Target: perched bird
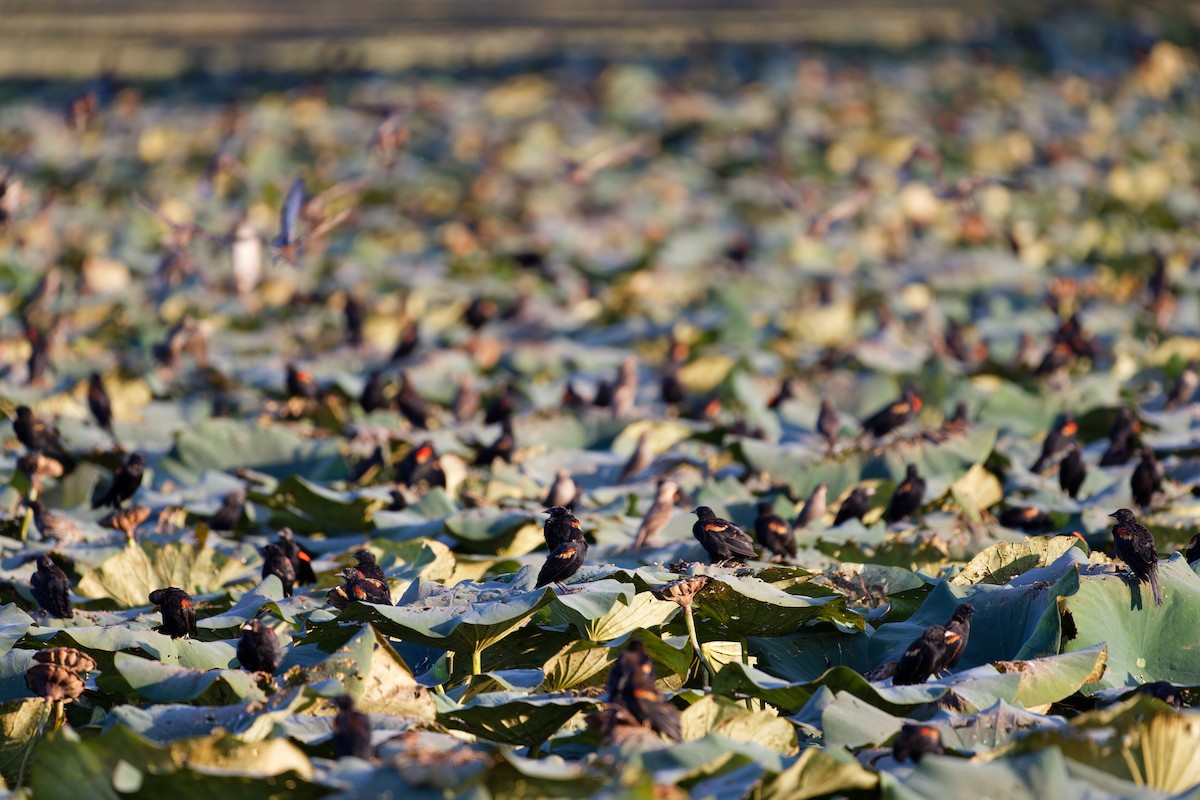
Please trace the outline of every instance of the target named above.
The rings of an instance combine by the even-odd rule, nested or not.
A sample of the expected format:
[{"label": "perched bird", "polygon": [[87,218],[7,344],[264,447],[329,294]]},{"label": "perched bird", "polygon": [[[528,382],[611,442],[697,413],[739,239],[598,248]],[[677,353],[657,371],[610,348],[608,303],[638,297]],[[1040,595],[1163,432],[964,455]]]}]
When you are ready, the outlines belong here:
[{"label": "perched bird", "polygon": [[196,636],[196,616],[194,602],[191,596],[182,589],[174,587],[153,590],[149,596],[149,602],[160,607],[162,618],[161,632],[175,638]]},{"label": "perched bird", "polygon": [[1139,432],[1141,428],[1140,423],[1128,407],[1122,407],[1109,425],[1108,436],[1111,441],[1120,438],[1130,437]]},{"label": "perched bird", "polygon": [[892,756],[897,762],[910,761],[918,763],[924,755],[944,755],[945,751],[939,730],[929,725],[907,723],[902,726],[901,730],[893,744]]},{"label": "perched bird", "polygon": [[431,441],[425,440],[415,447],[411,448],[395,467],[395,480],[400,486],[415,487],[422,483],[426,483],[431,486],[445,486],[445,475],[442,469],[436,452]]},{"label": "perched bird", "polygon": [[612,409],[613,419],[620,419],[630,415],[634,408],[638,387],[638,362],[636,356],[629,356],[622,362],[613,390]]},{"label": "perched bird", "polygon": [[1010,506],[1003,509],[998,516],[999,521],[1004,527],[1033,532],[1043,532],[1049,530],[1052,526],[1050,516],[1044,511],[1033,507],[1015,506]]},{"label": "perched bird", "polygon": [[415,352],[420,344],[420,333],[418,324],[411,319],[404,326],[390,359],[393,364],[402,361]]},{"label": "perched bird", "polygon": [[387,382],[382,370],[373,370],[368,376],[359,397],[359,403],[365,413],[371,413],[377,410],[384,409],[390,405],[387,395]]},{"label": "perched bird", "polygon": [[942,428],[943,434],[950,435],[965,433],[969,425],[968,410],[966,402],[958,402],[952,415],[943,422]]},{"label": "perched bird", "polygon": [[1192,402],[1197,390],[1200,386],[1200,374],[1197,370],[1196,361],[1190,361],[1179,375],[1168,391],[1164,407],[1169,410],[1188,405]]},{"label": "perched bird", "polygon": [[249,671],[273,674],[278,670],[282,659],[280,644],[275,633],[259,619],[255,618],[249,620],[241,626],[242,633],[237,648],[237,656],[242,668]]},{"label": "perched bird", "polygon": [[555,478],[548,490],[543,503],[549,507],[572,507],[578,494],[578,488],[567,469],[559,468],[556,472]]},{"label": "perched bird", "polygon": [[[828,451],[831,455],[835,450],[838,437],[842,427],[840,415],[827,399],[822,401],[816,422],[816,430],[826,441]],[[919,399],[917,403],[919,409]]]},{"label": "perched bird", "polygon": [[576,574],[585,562],[588,550],[587,540],[580,538],[564,541],[552,550],[539,572],[536,587],[540,588],[551,583],[559,584]]},{"label": "perched bird", "polygon": [[499,307],[496,301],[488,298],[476,297],[469,304],[464,313],[464,320],[473,330],[478,330],[496,317]]},{"label": "perched bird", "polygon": [[544,538],[549,552],[553,552],[562,544],[569,541],[583,541],[584,537],[580,522],[572,513],[570,509],[560,506],[555,506],[546,510],[547,518],[544,524]]},{"label": "perched bird", "polygon": [[1153,502],[1154,494],[1162,490],[1162,473],[1153,452],[1148,448],[1143,448],[1140,460],[1131,477],[1131,489],[1135,503],[1143,509],[1149,507]]},{"label": "perched bird", "polygon": [[352,347],[360,347],[364,340],[364,326],[366,311],[362,300],[352,293],[346,295],[343,313],[346,331],[346,342]]},{"label": "perched bird", "polygon": [[506,463],[511,463],[516,449],[515,439],[511,420],[506,419],[501,422],[501,433],[491,444],[483,446],[476,455],[475,466],[490,466],[497,458]]},{"label": "perched bird", "polygon": [[1162,597],[1157,573],[1158,559],[1153,536],[1148,529],[1138,523],[1134,514],[1130,509],[1122,508],[1110,515],[1118,521],[1112,528],[1115,555],[1126,564],[1139,583],[1149,582],[1156,605],[1162,606]]},{"label": "perched bird", "polygon": [[358,569],[351,567],[343,570],[341,574],[344,580],[344,585],[338,588],[343,590],[347,598],[356,601],[377,604],[391,605],[390,590],[386,582],[364,576]]},{"label": "perched bird", "polygon": [[102,377],[99,373],[94,372],[89,375],[88,383],[87,400],[89,408],[98,425],[115,441],[115,436],[112,425],[113,419],[111,401],[104,385]]},{"label": "perched bird", "polygon": [[928,628],[907,648],[897,664],[893,676],[893,685],[911,685],[923,683],[944,667],[948,644],[958,641],[959,635],[951,633],[943,625],[933,625]]},{"label": "perched bird", "polygon": [[374,553],[365,548],[360,548],[353,553],[356,560],[356,567],[365,578],[377,580],[386,584],[387,577],[383,570],[378,564]]},{"label": "perched bird", "polygon": [[692,511],[698,518],[693,527],[693,535],[702,545],[714,563],[728,562],[733,563],[743,563],[756,555],[751,538],[735,524],[727,520],[716,517],[712,509],[706,506],[701,506]]},{"label": "perched bird", "polygon": [[821,519],[826,513],[828,485],[824,483],[820,483],[815,487],[794,521],[793,526],[795,530],[806,528]]},{"label": "perched bird", "polygon": [[629,714],[637,723],[675,741],[681,741],[681,715],[674,705],[663,700],[655,685],[655,670],[641,641],[632,638],[626,649],[618,658],[610,672],[606,686],[609,703],[619,707]]},{"label": "perched bird", "polygon": [[478,411],[481,405],[481,398],[469,375],[463,375],[460,381],[459,388],[454,401],[452,411],[456,422],[461,424],[469,421]]},{"label": "perched bird", "polygon": [[519,403],[519,395],[511,381],[506,383],[500,392],[488,404],[485,410],[484,424],[489,425],[511,421],[515,414]]},{"label": "perched bird", "polygon": [[413,386],[407,373],[402,373],[399,389],[395,398],[396,406],[403,417],[415,428],[423,430],[428,429],[429,405]]},{"label": "perched bird", "polygon": [[[785,376],[781,381],[778,389],[768,402],[767,406],[771,409],[777,409],[785,403],[793,399],[798,396],[797,384],[799,380],[793,376]],[[816,429],[820,430],[819,423]]]},{"label": "perched bird", "polygon": [[1157,699],[1177,709],[1181,708],[1183,704],[1183,692],[1181,688],[1167,681],[1156,681],[1151,683],[1144,684],[1138,687],[1138,692]]},{"label": "perched bird", "polygon": [[833,527],[837,527],[850,520],[862,520],[865,515],[870,508],[870,498],[872,491],[866,487],[859,486],[855,488],[842,503],[835,517]]},{"label": "perched bird", "polygon": [[668,359],[664,364],[660,382],[660,397],[663,403],[669,406],[675,406],[685,401],[687,396],[685,388],[679,376],[681,365],[672,359]]},{"label": "perched bird", "polygon": [[1132,457],[1136,447],[1136,440],[1132,429],[1120,429],[1111,436],[1109,443],[1099,462],[1100,467],[1119,466],[1127,463]]},{"label": "perched bird", "polygon": [[894,401],[862,421],[862,429],[878,439],[883,437],[912,420],[921,409],[922,402],[919,396],[910,388],[905,388],[900,398]]},{"label": "perched bird", "polygon": [[296,569],[291,560],[287,549],[278,543],[273,542],[266,545],[262,551],[264,561],[260,575],[265,579],[268,575],[274,575],[281,581],[285,598],[291,596],[296,578]]},{"label": "perched bird", "polygon": [[1077,498],[1080,489],[1087,475],[1087,468],[1082,456],[1081,450],[1077,443],[1072,443],[1069,449],[1059,465],[1059,480],[1060,486],[1072,499]]},{"label": "perched bird", "polygon": [[1200,559],[1200,534],[1196,534],[1191,539],[1187,547],[1185,554],[1186,559],[1190,563]]},{"label": "perched bird", "polygon": [[633,478],[646,470],[653,463],[654,457],[650,442],[651,430],[645,429],[640,435],[634,451],[623,467],[620,476],[620,480],[625,481]]},{"label": "perched bird", "polygon": [[289,398],[297,398],[311,402],[320,401],[321,391],[312,374],[293,363],[288,363],[286,367],[286,390]]},{"label": "perched bird", "polygon": [[37,417],[29,407],[21,405],[16,408],[16,417],[12,424],[14,432],[20,442],[30,451],[42,452],[61,461],[60,456],[67,453],[67,449],[57,429],[53,426]]},{"label": "perched bird", "polygon": [[768,502],[761,502],[756,505],[757,517],[755,523],[755,532],[759,545],[778,559],[791,559],[796,557],[797,551],[796,541],[791,528],[785,520],[774,512],[772,504]]},{"label": "perched bird", "polygon": [[82,541],[84,537],[81,529],[75,522],[68,518],[51,511],[45,506],[44,502],[40,500],[25,501],[33,513],[34,522],[43,539],[50,540],[63,544],[70,544]]},{"label": "perched bird", "polygon": [[37,557],[37,568],[30,582],[31,593],[40,608],[57,618],[68,619],[73,617],[73,611],[69,600],[70,582],[66,574],[47,553]]},{"label": "perched bird", "polygon": [[232,531],[236,530],[244,511],[245,491],[238,489],[226,494],[218,511],[210,517],[207,523],[209,529],[213,531]]},{"label": "perched bird", "polygon": [[353,702],[349,695],[341,695],[333,701],[338,710],[333,721],[333,743],[338,758],[351,757],[368,760],[372,757],[371,731],[369,719],[367,715],[355,709]]},{"label": "perched bird", "polygon": [[1070,414],[1061,417],[1052,428],[1044,441],[1040,455],[1031,467],[1032,472],[1039,473],[1056,458],[1067,451],[1073,441],[1078,429],[1078,425]]},{"label": "perched bird", "polygon": [[916,465],[910,463],[906,468],[906,477],[897,487],[889,502],[884,514],[885,520],[889,523],[900,521],[906,518],[918,510],[922,505],[926,489],[926,480],[920,476]]},{"label": "perched bird", "polygon": [[279,531],[275,542],[287,556],[295,571],[295,583],[310,584],[316,582],[316,577],[313,569],[311,556],[301,548],[295,540],[293,531],[285,527]]},{"label": "perched bird", "polygon": [[974,607],[969,603],[963,603],[957,606],[950,619],[945,626],[947,633],[945,658],[940,668],[946,670],[952,669],[957,665],[967,647],[970,634],[970,624],[975,611]]},{"label": "perched bird", "polygon": [[98,485],[91,499],[92,508],[97,508],[108,505],[115,509],[119,509],[124,501],[129,500],[136,493],[142,482],[145,466],[144,457],[136,451],[127,456],[123,464],[118,467],[106,491],[101,492]]},{"label": "perched bird", "polygon": [[634,549],[641,548],[654,540],[674,515],[676,498],[679,486],[669,478],[663,478],[657,482],[655,500],[640,523],[633,545]]}]

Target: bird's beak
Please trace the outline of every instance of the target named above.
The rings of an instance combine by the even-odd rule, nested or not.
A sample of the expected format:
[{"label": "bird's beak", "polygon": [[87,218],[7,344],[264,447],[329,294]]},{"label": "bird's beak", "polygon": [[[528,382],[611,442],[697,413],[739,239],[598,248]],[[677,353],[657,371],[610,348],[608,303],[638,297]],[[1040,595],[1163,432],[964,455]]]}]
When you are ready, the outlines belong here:
[{"label": "bird's beak", "polygon": [[1117,518],[1117,516],[1118,516],[1116,512],[1114,512],[1108,515],[1108,516],[1112,518]]}]

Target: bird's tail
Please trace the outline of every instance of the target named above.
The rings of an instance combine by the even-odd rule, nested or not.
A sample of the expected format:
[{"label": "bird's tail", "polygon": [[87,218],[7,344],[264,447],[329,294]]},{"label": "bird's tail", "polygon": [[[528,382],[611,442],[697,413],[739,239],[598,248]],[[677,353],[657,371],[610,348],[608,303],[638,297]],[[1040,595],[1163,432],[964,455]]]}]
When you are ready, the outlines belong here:
[{"label": "bird's tail", "polygon": [[1150,571],[1149,577],[1151,588],[1155,603],[1158,607],[1163,604],[1160,586],[1156,567]]}]

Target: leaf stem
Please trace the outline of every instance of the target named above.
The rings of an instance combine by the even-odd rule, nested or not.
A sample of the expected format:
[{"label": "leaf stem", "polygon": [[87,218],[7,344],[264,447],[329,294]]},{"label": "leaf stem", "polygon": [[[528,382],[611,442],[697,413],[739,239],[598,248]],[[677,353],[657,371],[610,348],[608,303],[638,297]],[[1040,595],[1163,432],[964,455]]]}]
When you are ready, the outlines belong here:
[{"label": "leaf stem", "polygon": [[18,778],[14,793],[19,794],[22,788],[26,770],[31,753],[42,736],[50,707],[50,703],[46,701],[39,715],[39,724],[31,740],[27,743],[25,752],[23,756],[18,774]]},{"label": "leaf stem", "polygon": [[691,643],[704,671],[707,686],[711,686],[715,679],[715,672],[704,656],[698,637],[691,606],[689,605],[684,607],[685,619]]},{"label": "leaf stem", "polygon": [[481,658],[481,648],[477,648],[472,651],[472,675],[478,675],[482,673]]}]

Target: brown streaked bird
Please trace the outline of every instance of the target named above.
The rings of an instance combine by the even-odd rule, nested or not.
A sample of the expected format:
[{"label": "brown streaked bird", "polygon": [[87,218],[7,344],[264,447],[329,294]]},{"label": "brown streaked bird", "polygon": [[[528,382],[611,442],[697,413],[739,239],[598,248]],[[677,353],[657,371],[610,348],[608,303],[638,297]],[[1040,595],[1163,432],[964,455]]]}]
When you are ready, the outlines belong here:
[{"label": "brown streaked bird", "polygon": [[829,400],[823,398],[816,422],[816,430],[826,441],[828,453],[832,454],[836,449],[837,440],[841,431],[842,425],[840,416]]},{"label": "brown streaked bird", "polygon": [[559,506],[564,507],[572,507],[578,495],[578,488],[567,469],[559,468],[556,472],[555,478],[547,491],[544,501],[544,505],[551,507]]},{"label": "brown streaked bird", "polygon": [[373,756],[370,721],[367,715],[355,709],[353,701],[349,695],[341,695],[333,701],[338,710],[333,720],[333,743],[338,758],[351,757],[368,760]]},{"label": "brown streaked bird", "polygon": [[783,560],[794,559],[797,553],[796,541],[791,528],[783,518],[774,512],[772,503],[763,501],[756,505],[757,517],[755,523],[755,531],[759,545],[766,551],[772,554],[775,560]]},{"label": "brown streaked bird", "polygon": [[34,522],[43,539],[53,541],[65,545],[73,544],[84,540],[82,529],[76,523],[67,517],[51,511],[46,507],[43,501],[39,500],[25,501],[33,513]]},{"label": "brown streaked bird", "polygon": [[69,619],[74,616],[70,601],[70,581],[66,574],[47,553],[37,557],[37,568],[30,582],[31,593],[40,608],[56,618]]},{"label": "brown streaked bird", "polygon": [[713,563],[742,563],[756,556],[752,539],[739,527],[730,521],[716,517],[712,509],[706,506],[701,506],[692,511],[698,518],[693,527],[693,534],[709,555]]},{"label": "brown streaked bird", "polygon": [[669,478],[663,478],[657,482],[655,500],[640,523],[633,545],[633,549],[639,549],[654,542],[657,536],[674,516],[676,499],[679,488],[675,481]]},{"label": "brown streaked bird", "polygon": [[813,490],[793,523],[793,530],[803,529],[817,522],[825,515],[827,508],[827,499],[828,485],[820,482]]},{"label": "brown streaked bird", "polygon": [[478,391],[474,386],[471,375],[463,375],[460,380],[458,391],[455,397],[452,411],[455,419],[459,424],[465,423],[475,416],[481,406],[481,399]]},{"label": "brown streaked bird", "polygon": [[651,433],[650,429],[645,429],[640,435],[634,451],[626,462],[620,474],[620,481],[627,481],[639,475],[649,468],[653,462],[654,456],[650,442]]},{"label": "brown streaked bird", "polygon": [[1123,508],[1109,515],[1118,521],[1112,528],[1115,555],[1129,567],[1130,571],[1140,584],[1149,582],[1156,606],[1161,606],[1163,602],[1158,577],[1158,558],[1154,539],[1150,531],[1140,524],[1130,509]]},{"label": "brown streaked bird", "polygon": [[89,374],[87,396],[88,406],[96,422],[115,443],[116,439],[113,429],[113,416],[111,400],[107,392],[100,374],[95,372]]},{"label": "brown streaked bird", "polygon": [[1189,361],[1169,389],[1164,406],[1167,410],[1171,410],[1191,404],[1200,386],[1200,375],[1195,361]]},{"label": "brown streaked bird", "polygon": [[620,419],[628,417],[634,410],[638,388],[638,362],[636,356],[629,356],[622,363],[613,389],[612,414],[614,419]]},{"label": "brown streaked bird", "polygon": [[344,608],[353,601],[385,605],[391,605],[390,589],[386,582],[366,577],[357,569],[352,567],[347,567],[342,571],[343,585],[335,587],[327,593],[327,600],[337,608]]},{"label": "brown streaked bird", "polygon": [[912,420],[922,408],[921,398],[910,388],[905,388],[900,398],[866,418],[862,423],[863,430],[875,438],[882,438]]}]

